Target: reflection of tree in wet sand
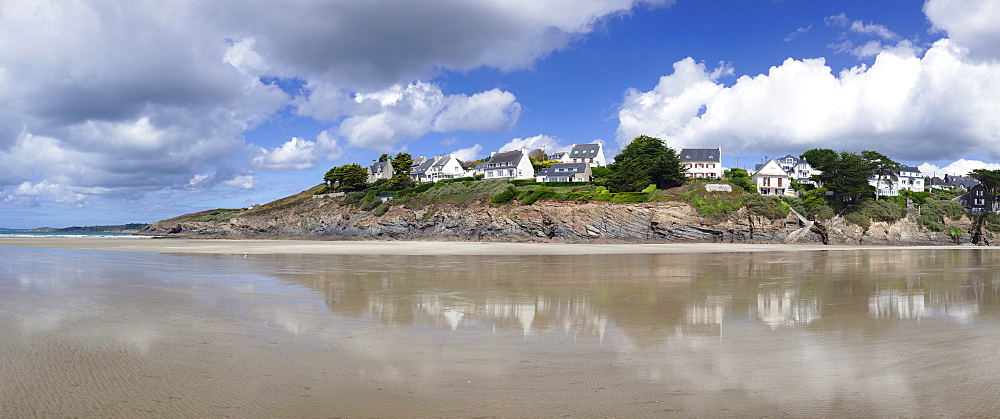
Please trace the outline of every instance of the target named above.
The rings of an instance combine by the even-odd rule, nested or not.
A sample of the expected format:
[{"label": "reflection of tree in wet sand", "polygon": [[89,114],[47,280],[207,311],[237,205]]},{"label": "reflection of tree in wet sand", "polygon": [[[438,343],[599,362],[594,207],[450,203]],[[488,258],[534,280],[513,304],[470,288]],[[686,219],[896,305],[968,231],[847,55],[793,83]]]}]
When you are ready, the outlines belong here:
[{"label": "reflection of tree in wet sand", "polygon": [[369,257],[345,256],[272,256],[302,269],[278,273],[283,279],[323,292],[328,308],[335,314],[367,319],[387,325],[430,325],[441,329],[482,328],[526,334],[561,332],[577,337],[603,339],[608,327],[619,329],[640,349],[658,346],[675,333],[691,335],[720,335],[728,322],[756,322],[771,328],[806,327],[819,330],[860,330],[866,333],[878,333],[891,325],[884,320],[903,320],[930,316],[967,319],[997,305],[1000,257],[973,249],[937,251],[861,251],[671,255],[596,255],[535,257],[513,256],[391,256]]}]

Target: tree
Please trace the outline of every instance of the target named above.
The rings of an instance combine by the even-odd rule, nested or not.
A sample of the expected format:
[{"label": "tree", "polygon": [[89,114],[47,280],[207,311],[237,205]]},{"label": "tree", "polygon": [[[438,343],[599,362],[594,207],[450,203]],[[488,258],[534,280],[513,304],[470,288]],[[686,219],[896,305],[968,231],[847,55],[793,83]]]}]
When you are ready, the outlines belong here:
[{"label": "tree", "polygon": [[742,188],[748,192],[755,193],[757,190],[756,186],[753,182],[751,177],[746,170],[738,168],[734,168],[723,171],[723,178],[733,184]]},{"label": "tree", "polygon": [[813,167],[822,173],[809,178],[833,193],[835,199],[843,201],[858,202],[865,197],[871,196],[874,192],[874,188],[868,183],[868,179],[872,175],[871,168],[858,154],[845,151],[837,153],[829,149],[812,149],[800,155]]},{"label": "tree", "polygon": [[528,153],[528,157],[534,162],[540,162],[547,161],[548,157],[542,149],[535,149]]},{"label": "tree", "polygon": [[378,161],[381,162],[389,161],[390,159],[390,155],[385,153],[384,153],[379,157]]},{"label": "tree", "polygon": [[413,160],[411,155],[408,153],[404,153],[400,152],[391,160],[392,168],[393,166],[394,175],[402,175],[409,176],[411,172]]},{"label": "tree", "polygon": [[865,165],[870,168],[872,175],[876,180],[876,200],[879,196],[878,191],[878,187],[884,184],[888,186],[897,181],[900,164],[886,156],[875,151],[865,150],[860,153]]},{"label": "tree", "polygon": [[531,163],[533,167],[536,172],[539,170],[551,167],[551,165],[556,164],[560,164],[563,162],[556,160],[552,160],[536,161],[531,158]]},{"label": "tree", "polygon": [[386,188],[393,191],[398,191],[406,189],[411,188],[415,185],[415,181],[407,175],[396,175],[387,183]]},{"label": "tree", "polygon": [[655,184],[658,189],[666,189],[681,185],[685,182],[684,168],[676,151],[668,146],[660,139],[643,135],[639,135],[615,157],[615,162],[610,166],[611,172],[607,180],[609,190],[613,192],[639,191],[651,184]]},{"label": "tree", "polygon": [[323,176],[328,185],[339,191],[350,191],[363,190],[367,185],[367,170],[358,163],[339,166],[332,168]]}]

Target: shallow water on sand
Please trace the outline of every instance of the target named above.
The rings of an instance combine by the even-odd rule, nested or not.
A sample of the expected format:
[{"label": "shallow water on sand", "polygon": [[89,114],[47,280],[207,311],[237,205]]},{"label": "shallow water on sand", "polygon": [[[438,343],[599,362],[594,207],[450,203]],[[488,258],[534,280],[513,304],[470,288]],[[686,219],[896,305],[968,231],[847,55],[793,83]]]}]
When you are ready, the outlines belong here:
[{"label": "shallow water on sand", "polygon": [[723,415],[866,416],[997,415],[1000,411],[1000,253],[991,249],[945,250],[867,250],[826,252],[555,256],[193,256],[135,252],[0,248],[0,416],[606,416]]}]

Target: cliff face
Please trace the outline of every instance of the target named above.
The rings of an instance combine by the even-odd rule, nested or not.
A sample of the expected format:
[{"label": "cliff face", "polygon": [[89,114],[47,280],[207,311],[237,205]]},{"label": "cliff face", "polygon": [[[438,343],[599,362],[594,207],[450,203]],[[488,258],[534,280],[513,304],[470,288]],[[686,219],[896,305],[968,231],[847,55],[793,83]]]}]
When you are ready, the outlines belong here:
[{"label": "cliff face", "polygon": [[[191,217],[179,217],[149,225],[142,234],[193,237],[264,238],[287,237],[326,239],[394,239],[504,241],[613,242],[664,242],[821,243],[825,231],[828,244],[953,244],[952,239],[944,234],[921,229],[911,217],[892,223],[873,222],[867,231],[836,218],[820,226],[811,226],[792,213],[784,219],[770,220],[743,209],[722,220],[714,220],[699,216],[694,208],[684,203],[670,201],[642,203],[574,202],[539,201],[529,206],[513,204],[498,206],[480,203],[457,205],[438,203],[412,208],[394,205],[380,217],[372,211],[361,211],[357,205],[342,206],[338,198],[308,195],[304,193],[246,211],[227,221],[190,221]],[[969,221],[962,220],[952,225],[968,231]],[[970,239],[965,234],[963,243]]]}]

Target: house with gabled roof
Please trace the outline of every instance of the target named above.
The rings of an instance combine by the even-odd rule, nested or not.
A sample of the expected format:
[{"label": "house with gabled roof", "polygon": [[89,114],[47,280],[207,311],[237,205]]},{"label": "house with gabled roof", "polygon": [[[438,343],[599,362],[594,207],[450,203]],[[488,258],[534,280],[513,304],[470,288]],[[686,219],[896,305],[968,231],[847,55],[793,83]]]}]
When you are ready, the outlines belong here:
[{"label": "house with gabled roof", "polygon": [[573,144],[569,151],[562,161],[569,163],[585,163],[592,167],[602,167],[607,165],[602,145],[600,142],[591,144]]},{"label": "house with gabled roof", "polygon": [[897,181],[898,181],[898,190],[907,190],[915,192],[924,192],[924,179],[919,168],[911,166],[900,166],[899,168]]},{"label": "house with gabled roof", "polygon": [[380,179],[391,179],[393,175],[393,169],[391,161],[377,161],[373,160],[371,165],[367,168],[368,176],[368,182],[372,183]]},{"label": "house with gabled roof", "polygon": [[784,196],[794,196],[795,192],[790,188],[790,178],[787,172],[779,165],[775,159],[771,159],[761,165],[757,165],[756,169],[751,176],[753,182],[756,186],[758,191],[761,195]]},{"label": "house with gabled roof", "polygon": [[995,196],[991,200],[986,191],[982,184],[977,184],[968,188],[967,192],[959,196],[956,200],[961,203],[966,210],[972,212],[980,212],[991,211],[993,203],[998,202],[999,196]]},{"label": "house with gabled roof", "polygon": [[473,169],[477,174],[483,174],[485,179],[533,179],[536,175],[526,152],[526,149],[519,150],[500,153],[492,152],[490,160],[479,164]]},{"label": "house with gabled roof", "polygon": [[592,170],[589,164],[585,163],[561,163],[554,164],[547,168],[542,169],[537,172],[536,177],[536,182],[586,182],[592,180]]},{"label": "house with gabled roof", "polygon": [[450,179],[467,176],[467,172],[462,166],[457,158],[453,154],[437,156],[431,160],[431,164],[424,171],[424,176],[430,181],[436,181],[446,179]]},{"label": "house with gabled roof", "polygon": [[679,154],[681,162],[685,168],[685,175],[689,178],[696,178],[719,179],[723,177],[723,172],[721,146],[714,148],[682,148]]},{"label": "house with gabled roof", "polygon": [[822,172],[813,168],[806,160],[788,154],[775,160],[789,175],[790,179],[798,183],[805,184],[809,184],[817,186],[816,182],[810,179],[811,176],[821,174]]}]

